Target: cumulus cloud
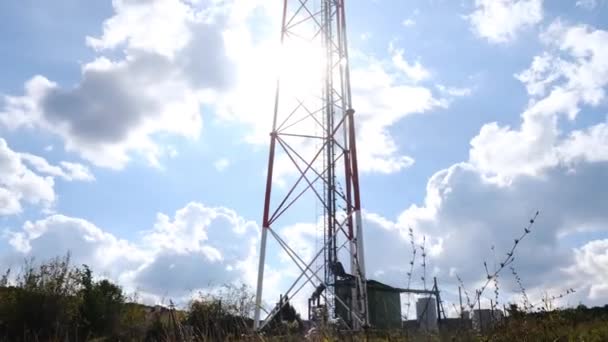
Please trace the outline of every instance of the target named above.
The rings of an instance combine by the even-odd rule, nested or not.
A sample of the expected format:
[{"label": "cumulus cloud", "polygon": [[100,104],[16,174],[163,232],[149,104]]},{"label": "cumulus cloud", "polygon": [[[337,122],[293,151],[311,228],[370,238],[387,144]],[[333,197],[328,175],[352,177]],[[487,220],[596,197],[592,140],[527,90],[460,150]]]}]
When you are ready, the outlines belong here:
[{"label": "cumulus cloud", "polygon": [[[435,95],[431,89],[415,84],[429,79],[432,73],[419,61],[408,60],[401,49],[392,42],[388,51],[389,57],[379,60],[356,51],[351,58],[351,79],[353,98],[353,106],[357,113],[357,127],[360,139],[366,139],[359,152],[363,172],[394,173],[411,166],[414,159],[400,154],[390,129],[404,117],[411,114],[428,112],[434,109],[446,106],[447,102]],[[250,126],[244,141],[257,145],[267,145],[272,122],[275,75],[281,72],[281,97],[279,103],[279,124],[299,105],[293,98],[298,97],[313,114],[320,104],[315,102],[314,95],[321,91],[319,69],[312,61],[320,60],[318,53],[322,51],[316,44],[303,44],[299,38],[287,38],[283,49],[279,48],[276,36],[262,38],[253,45],[250,41],[240,42],[236,56],[247,56],[238,60],[238,80],[236,88],[227,94],[214,98],[220,118]],[[277,174],[285,176],[297,171],[286,157],[277,161]],[[300,134],[318,135],[314,124],[308,124],[309,119],[294,126]],[[315,148],[300,142],[296,149],[303,156],[315,155]],[[308,114],[300,108],[292,117],[293,121]]]},{"label": "cumulus cloud", "polygon": [[50,206],[54,201],[56,197],[54,190],[54,181],[52,177],[48,176],[42,176],[34,172],[23,163],[22,158],[17,152],[11,150],[4,139],[0,139],[0,171],[2,175],[0,182],[0,202],[2,202],[0,214],[5,215],[17,214],[22,211],[22,202],[33,204],[41,204],[44,206]]},{"label": "cumulus cloud", "polygon": [[[568,271],[573,278],[576,286],[587,289],[589,294],[589,298],[603,304],[608,296],[608,279],[605,278],[608,273],[608,239],[591,241],[583,246],[575,250],[575,256],[576,264],[571,267]],[[586,283],[584,280],[588,280]]]},{"label": "cumulus cloud", "polygon": [[[584,239],[597,234],[605,234],[608,220],[605,214],[607,209],[606,186],[595,181],[608,171],[608,162],[595,163],[581,162],[574,173],[565,168],[555,168],[540,177],[520,176],[506,188],[498,184],[486,181],[480,171],[469,164],[458,164],[435,174],[427,183],[427,198],[422,206],[413,205],[393,220],[368,212],[364,220],[368,277],[397,286],[405,287],[412,252],[409,246],[408,227],[414,227],[417,246],[421,244],[422,237],[426,235],[427,265],[427,281],[432,276],[437,276],[445,301],[457,302],[457,281],[455,275],[459,275],[470,292],[485,281],[484,260],[491,271],[505,258],[514,241],[523,231],[529,219],[538,208],[542,211],[529,236],[520,243],[515,255],[515,266],[533,302],[539,301],[544,294],[556,295],[571,287],[577,290],[576,298],[566,298],[557,304],[574,303],[601,304],[608,299],[607,294],[600,284],[604,284],[602,271],[605,245],[601,240],[572,248],[569,242],[572,237]],[[519,301],[517,286],[508,269],[500,275],[501,301]],[[412,288],[423,288],[421,260],[419,251],[412,278]],[[483,298],[493,297],[491,288]],[[482,299],[482,306],[488,305],[487,299]]]},{"label": "cumulus cloud", "polygon": [[126,43],[131,47],[171,57],[179,50],[186,46],[191,38],[192,33],[189,29],[187,20],[195,14],[189,5],[181,1],[159,0],[149,1],[127,0],[120,0],[112,2],[116,14],[103,23],[103,33],[101,37],[87,37],[87,44],[98,50],[115,48]]},{"label": "cumulus cloud", "polygon": [[538,24],[543,18],[543,0],[475,0],[475,10],[467,18],[471,24],[474,32],[479,36],[493,43],[504,43],[514,40],[520,32],[527,28]]},{"label": "cumulus cloud", "polygon": [[[39,75],[27,82],[23,96],[4,96],[4,108],[0,109],[0,121],[10,129],[31,128],[49,131],[61,137],[67,150],[76,152],[96,165],[118,169],[124,167],[134,151],[147,159],[152,165],[157,165],[161,150],[153,138],[160,135],[175,135],[193,139],[199,136],[202,128],[201,107],[204,97],[203,92],[225,90],[232,85],[234,67],[228,54],[223,34],[229,25],[224,11],[198,10],[192,3],[174,0],[133,1],[113,1],[115,15],[105,21],[102,37],[87,37],[87,43],[101,55],[83,65],[81,79],[73,88],[63,87]],[[119,55],[111,58],[107,55]]]},{"label": "cumulus cloud", "polygon": [[401,153],[391,129],[404,118],[410,115],[427,113],[437,109],[447,107],[451,94],[436,94],[428,87],[416,84],[432,77],[430,71],[418,61],[412,62],[405,59],[403,50],[397,47],[395,42],[390,42],[388,50],[391,60],[379,60],[370,56],[359,55],[355,57],[351,74],[353,94],[353,100],[356,113],[359,145],[358,149],[361,171],[365,172],[390,173],[398,172],[414,164],[414,159]]},{"label": "cumulus cloud", "polygon": [[84,219],[73,218],[62,215],[53,215],[35,222],[27,221],[19,231],[7,231],[5,236],[13,250],[2,254],[3,266],[16,266],[25,258],[34,257],[38,261],[52,258],[69,251],[74,262],[87,264],[99,269],[105,276],[116,277],[125,270],[136,265],[144,260],[143,254],[130,243],[102,230]]},{"label": "cumulus cloud", "polygon": [[404,57],[404,53],[403,49],[396,49],[392,48],[392,61],[397,69],[402,72],[410,79],[414,82],[422,81],[430,77],[430,73],[427,69],[423,67],[419,61],[417,61],[414,63],[409,63]]},{"label": "cumulus cloud", "polygon": [[91,181],[96,180],[87,166],[78,163],[63,161],[59,162],[59,166],[51,165],[47,160],[42,157],[28,153],[19,153],[21,160],[35,169],[39,173],[61,178],[67,181]]},{"label": "cumulus cloud", "polygon": [[[113,279],[130,291],[137,291],[145,300],[158,303],[163,298],[172,298],[179,303],[183,303],[200,291],[210,290],[225,283],[243,283],[253,286],[256,278],[259,228],[254,222],[246,220],[230,209],[219,207],[210,207],[193,201],[170,216],[159,212],[152,228],[139,232],[138,237],[129,241],[122,239],[86,220],[62,215],[52,215],[36,221],[28,221],[19,229],[6,230],[1,236],[8,246],[0,255],[0,266],[18,268],[24,259],[33,257],[39,262],[69,251],[75,264],[87,264],[100,275]],[[274,288],[280,279],[270,266],[268,270],[267,295],[278,296]]]},{"label": "cumulus cloud", "polygon": [[22,212],[24,204],[39,205],[46,209],[50,208],[56,200],[56,194],[54,188],[56,177],[69,181],[93,181],[94,177],[87,167],[81,164],[63,161],[58,165],[52,165],[44,158],[33,154],[16,152],[12,150],[4,139],[0,137],[0,215],[13,215]]},{"label": "cumulus cloud", "polygon": [[[267,32],[278,32],[278,21],[273,13],[280,13],[279,3],[256,1],[235,5],[235,1],[203,3],[179,0],[113,1],[114,15],[104,22],[100,37],[87,37],[87,44],[96,51],[98,57],[82,66],[81,80],[71,89],[39,75],[28,81],[21,96],[4,96],[4,106],[0,110],[0,123],[11,129],[39,129],[49,131],[62,138],[66,150],[74,152],[96,165],[118,169],[123,168],[135,156],[142,157],[156,167],[164,150],[156,141],[159,137],[174,136],[195,139],[202,133],[201,108],[211,108],[218,118],[249,127],[244,140],[255,145],[267,144],[272,116],[272,100],[279,58],[304,58],[302,51],[316,51],[302,46],[280,50],[276,36]],[[412,113],[429,111],[448,102],[435,98],[430,89],[413,85],[430,77],[430,72],[418,61],[407,61],[402,50],[391,48],[391,61],[354,63],[353,76],[360,84],[371,82],[378,87],[363,86],[353,89],[361,134],[375,144],[361,150],[362,165],[374,165],[361,171],[392,173],[410,166],[414,159],[399,154],[389,129],[404,116]],[[288,69],[298,81],[291,84],[296,86],[312,74],[297,66]],[[257,18],[254,29],[249,19],[255,14]],[[283,87],[289,88],[290,84],[283,82]],[[303,61],[308,64],[314,57]]]},{"label": "cumulus cloud", "polygon": [[[529,69],[517,75],[530,94],[531,100],[523,114],[521,127],[517,129],[495,123],[486,124],[471,141],[470,160],[436,172],[428,181],[424,204],[410,206],[395,220],[377,218],[367,223],[373,227],[382,227],[394,237],[382,242],[383,252],[407,245],[407,227],[413,227],[419,236],[426,235],[429,247],[437,252],[430,254],[431,273],[439,276],[441,281],[456,285],[454,274],[459,274],[469,287],[479,286],[485,276],[482,262],[486,260],[490,268],[502,259],[513,244],[513,239],[521,234],[529,217],[539,208],[541,215],[526,241],[519,246],[514,265],[534,298],[539,299],[543,292],[556,294],[571,286],[579,290],[575,299],[595,305],[607,300],[605,288],[596,284],[603,283],[601,276],[605,251],[605,240],[589,241],[592,236],[603,236],[608,226],[606,184],[600,181],[608,171],[606,123],[597,121],[583,128],[564,133],[560,129],[560,119],[574,120],[588,106],[598,106],[603,103],[607,79],[605,58],[606,32],[585,26],[566,26],[556,21],[542,36],[549,50],[535,59]],[[378,269],[370,271],[388,279],[393,279],[389,258],[381,258]],[[509,276],[502,274],[501,288],[509,300],[518,289]],[[570,247],[570,241],[578,237],[588,241],[582,246]],[[407,261],[407,249],[401,255],[389,257]],[[403,274],[403,270],[395,269],[392,273]],[[379,235],[370,232],[373,238],[378,239]]]},{"label": "cumulus cloud", "polygon": [[158,214],[153,230],[143,232],[139,248],[148,253],[149,259],[133,276],[133,282],[142,290],[158,295],[165,291],[174,296],[187,296],[194,290],[211,288],[225,283],[242,282],[252,285],[254,279],[249,273],[255,264],[250,264],[257,255],[257,245],[259,230],[255,223],[244,219],[231,209],[208,207],[199,203],[191,203],[178,210],[172,218],[164,214]]},{"label": "cumulus cloud", "polygon": [[507,182],[513,177],[520,174],[536,175],[545,168],[567,163],[580,154],[575,151],[585,145],[594,147],[584,152],[587,159],[596,160],[606,152],[602,144],[605,140],[605,124],[600,123],[597,127],[589,127],[585,132],[579,131],[571,132],[566,140],[559,129],[559,119],[574,120],[583,106],[599,106],[605,98],[605,88],[608,83],[608,32],[585,26],[565,26],[559,21],[555,21],[542,36],[548,51],[535,57],[530,67],[516,76],[526,87],[532,99],[522,114],[522,123],[519,129],[492,123],[484,125],[479,133],[471,142],[470,161],[487,175]]},{"label": "cumulus cloud", "polygon": [[[429,77],[429,73],[419,62],[411,63],[405,61],[399,51],[390,51],[395,53],[396,59],[388,60],[379,60],[366,56],[358,56],[351,72],[353,105],[356,112],[355,116],[358,144],[358,153],[360,172],[389,174],[401,171],[413,165],[415,160],[410,156],[406,155],[401,152],[391,129],[407,116],[411,115],[427,113],[433,110],[447,107],[449,95],[442,97],[436,96],[430,88],[421,85],[413,84]],[[305,143],[296,141],[296,151],[310,161],[319,148],[314,142]],[[298,170],[288,158],[280,158],[277,162],[277,177],[282,178]],[[262,142],[267,143],[267,133],[268,129],[265,125],[263,131],[266,137]],[[312,135],[319,134],[313,127],[307,132]]]},{"label": "cumulus cloud", "polygon": [[[412,158],[401,154],[394,137],[389,129],[409,115],[425,113],[446,106],[445,99],[436,97],[429,88],[412,84],[408,82],[422,80],[428,76],[428,72],[417,63],[420,68],[412,67],[418,71],[407,72],[400,63],[386,65],[380,61],[369,58],[365,67],[354,67],[352,73],[353,95],[356,109],[359,146],[359,151],[360,164],[363,172],[395,173],[410,166],[415,162]],[[410,81],[404,81],[404,77]]]},{"label": "cumulus cloud", "polygon": [[[435,173],[427,183],[425,201],[420,205],[412,205],[394,219],[368,212],[363,213],[368,276],[401,287],[405,287],[411,251],[407,228],[414,228],[417,246],[426,235],[427,265],[427,279],[436,275],[448,301],[457,301],[457,273],[470,290],[485,281],[484,259],[491,269],[499,264],[536,210],[542,212],[532,231],[519,246],[514,265],[527,288],[532,301],[539,301],[545,292],[556,295],[571,287],[577,289],[577,293],[558,302],[598,304],[608,299],[602,276],[606,249],[604,240],[589,241],[582,246],[571,246],[571,240],[589,240],[606,233],[608,203],[606,183],[599,181],[608,170],[607,138],[606,123],[600,121],[566,133],[560,132],[559,119],[575,120],[584,107],[602,104],[606,78],[603,59],[604,32],[587,27],[566,27],[555,24],[543,35],[548,51],[535,59],[529,69],[517,75],[529,92],[532,101],[522,115],[522,126],[518,129],[491,123],[483,126],[478,135],[471,140],[470,159]],[[286,231],[303,254],[310,255],[309,245],[314,245],[315,225],[297,225]],[[517,284],[507,270],[500,278],[501,301],[519,300]],[[417,255],[412,287],[423,288],[420,254]],[[546,58],[560,61],[548,63],[539,60]]]},{"label": "cumulus cloud", "polygon": [[226,158],[222,158],[215,161],[214,164],[215,169],[220,172],[224,171],[224,170],[231,165],[230,160]]},{"label": "cumulus cloud", "polygon": [[[406,61],[400,51],[390,44],[389,51],[396,58],[383,60],[360,54],[353,58],[353,66],[351,72],[353,103],[355,114],[360,172],[389,174],[401,171],[413,165],[415,161],[412,157],[401,152],[392,129],[407,116],[427,113],[436,109],[445,108],[454,96],[449,94],[436,94],[428,87],[416,84],[430,76],[429,71],[418,62],[414,63]],[[275,165],[274,179],[281,185],[286,184],[286,179],[299,171],[292,160],[279,149],[279,153]],[[285,140],[306,160],[312,160],[320,147],[317,141],[286,137]],[[294,133],[316,136],[321,134],[319,127],[311,119],[299,123]],[[252,143],[268,144],[268,124],[259,125],[264,121],[256,120],[258,139],[253,139]],[[290,102],[288,97],[279,117],[279,123],[297,107],[297,103]],[[323,169],[320,157],[314,165],[320,173]],[[308,113],[300,108],[301,113],[297,112],[294,118],[305,117]],[[310,106],[307,110],[313,113],[320,107]],[[296,157],[301,170],[307,166]],[[272,118],[268,117],[267,123],[271,123]]]}]

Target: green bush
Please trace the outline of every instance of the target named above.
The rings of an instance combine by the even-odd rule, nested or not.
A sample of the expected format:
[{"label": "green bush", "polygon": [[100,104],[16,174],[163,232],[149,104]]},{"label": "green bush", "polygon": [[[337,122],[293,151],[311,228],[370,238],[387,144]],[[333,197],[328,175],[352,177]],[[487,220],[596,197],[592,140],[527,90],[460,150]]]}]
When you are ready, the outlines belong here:
[{"label": "green bush", "polygon": [[86,264],[81,268],[70,265],[70,254],[63,257],[54,259],[36,266],[33,259],[25,262],[21,273],[12,284],[9,280],[10,270],[0,280],[0,338],[11,341],[52,340],[87,340],[94,337],[109,336],[119,336],[120,325],[125,306],[125,298],[121,288],[107,280],[94,281],[92,272]]},{"label": "green bush", "polygon": [[214,341],[239,338],[241,336],[250,332],[253,322],[249,319],[254,307],[254,296],[246,285],[236,286],[228,284],[223,286],[217,294],[201,294],[198,299],[192,301],[189,305],[186,318],[185,323],[192,328],[194,336],[199,339],[205,341],[209,340]]},{"label": "green bush", "polygon": [[12,341],[41,340],[61,339],[78,336],[78,325],[80,301],[79,297],[81,272],[77,269],[70,267],[70,257],[67,255],[36,267],[31,259],[26,262],[22,273],[17,279],[14,286],[4,286],[0,293],[0,327],[2,335]]},{"label": "green bush", "polygon": [[81,283],[82,287],[80,293],[81,298],[80,313],[81,326],[88,336],[115,336],[119,334],[118,330],[125,299],[121,288],[107,280],[102,280],[94,282],[92,278],[92,271],[84,264],[81,276]]}]

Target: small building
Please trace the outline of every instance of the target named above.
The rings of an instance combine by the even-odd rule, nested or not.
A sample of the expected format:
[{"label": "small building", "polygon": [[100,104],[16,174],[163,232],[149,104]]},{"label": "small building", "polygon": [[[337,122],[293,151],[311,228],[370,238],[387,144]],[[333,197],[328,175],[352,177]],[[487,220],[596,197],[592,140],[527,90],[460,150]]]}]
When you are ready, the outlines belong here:
[{"label": "small building", "polygon": [[[379,282],[374,280],[367,280],[367,286],[368,306],[369,312],[370,324],[373,328],[380,329],[400,329],[402,324],[401,313],[401,303],[400,294],[402,290]],[[347,306],[351,303],[354,285],[354,281],[350,279],[346,280],[340,280],[336,282],[336,294]],[[337,302],[336,305],[336,315],[345,321],[350,322],[349,312],[343,305]]]},{"label": "small building", "polygon": [[438,331],[437,320],[437,304],[435,298],[431,297],[422,297],[417,300],[416,304],[416,308],[417,318],[421,330],[426,331]]}]

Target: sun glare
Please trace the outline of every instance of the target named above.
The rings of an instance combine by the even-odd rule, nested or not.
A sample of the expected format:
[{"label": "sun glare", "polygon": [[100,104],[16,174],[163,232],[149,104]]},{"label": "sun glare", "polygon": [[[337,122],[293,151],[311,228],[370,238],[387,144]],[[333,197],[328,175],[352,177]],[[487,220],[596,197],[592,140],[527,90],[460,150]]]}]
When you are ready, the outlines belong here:
[{"label": "sun glare", "polygon": [[281,62],[277,69],[280,76],[282,89],[284,89],[293,96],[302,97],[313,95],[318,95],[322,86],[325,64],[325,59],[323,50],[318,42],[309,42],[299,39],[293,39],[281,47],[278,52]]}]

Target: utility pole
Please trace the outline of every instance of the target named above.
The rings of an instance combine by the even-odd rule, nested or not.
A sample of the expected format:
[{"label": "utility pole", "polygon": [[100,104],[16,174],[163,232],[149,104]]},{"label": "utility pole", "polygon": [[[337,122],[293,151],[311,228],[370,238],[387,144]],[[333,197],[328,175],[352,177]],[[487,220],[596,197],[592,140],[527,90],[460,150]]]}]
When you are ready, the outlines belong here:
[{"label": "utility pole", "polygon": [[462,299],[462,290],[460,285],[458,288],[459,294],[460,312],[460,316],[461,320],[464,319],[464,313]]},{"label": "utility pole", "polygon": [[[267,253],[275,256],[284,251],[300,270],[300,274],[283,294],[291,300],[302,288],[314,289],[314,299],[308,303],[322,302],[330,316],[336,317],[338,311],[346,311],[351,330],[359,330],[369,324],[361,210],[355,125],[355,114],[352,103],[344,0],[322,0],[316,1],[284,0],[280,34],[283,56],[280,65],[284,68],[276,85],[273,120],[270,135],[268,166],[261,236],[254,327],[257,331],[262,329],[285,303],[280,303],[264,320],[260,320],[263,297],[264,272]],[[322,208],[323,244],[311,260],[304,260],[298,253],[281,235],[281,228],[292,223],[294,215],[311,206],[301,203],[318,203]],[[274,172],[279,160],[282,167],[289,166],[295,177],[281,178],[287,186],[277,188]],[[349,286],[351,300],[345,300],[336,294],[337,283]],[[313,74],[319,72],[317,86],[303,88],[303,83]],[[311,51],[319,51],[319,58],[301,58],[301,55]],[[278,244],[274,250],[268,249],[267,240],[270,236]],[[341,250],[346,250],[347,260],[340,260]],[[350,265],[348,274],[342,265]],[[303,53],[288,53],[299,50]]]},{"label": "utility pole", "polygon": [[478,321],[479,323],[480,333],[483,333],[483,329],[482,314],[481,309],[480,298],[481,294],[479,290],[477,290],[478,309]]}]

